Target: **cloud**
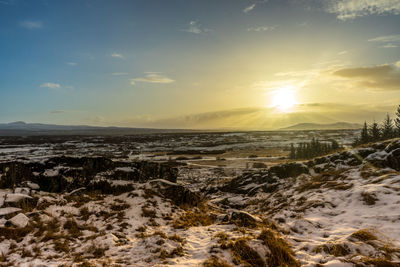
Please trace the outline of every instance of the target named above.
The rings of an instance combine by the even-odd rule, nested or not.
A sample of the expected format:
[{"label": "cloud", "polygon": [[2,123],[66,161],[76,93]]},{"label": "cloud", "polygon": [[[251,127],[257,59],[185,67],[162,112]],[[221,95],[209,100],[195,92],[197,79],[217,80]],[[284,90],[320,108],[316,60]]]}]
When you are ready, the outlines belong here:
[{"label": "cloud", "polygon": [[65,113],[68,111],[62,110],[53,110],[49,112],[52,114],[60,114]]},{"label": "cloud", "polygon": [[116,52],[113,52],[111,55],[111,57],[118,58],[123,58],[125,57],[121,54]]},{"label": "cloud", "polygon": [[247,13],[251,11],[255,8],[256,4],[254,4],[256,3],[252,4],[249,6],[248,6],[245,8],[243,10],[244,13]]},{"label": "cloud", "polygon": [[336,14],[338,19],[343,20],[353,19],[359,17],[370,15],[376,15],[393,14],[397,15],[400,14],[400,0],[338,0],[332,1],[328,0],[324,0],[325,6],[326,11],[330,13]]},{"label": "cloud", "polygon": [[389,35],[387,36],[382,36],[374,38],[368,40],[368,42],[374,42],[382,44],[380,47],[385,48],[395,48],[399,47],[400,43],[400,35]]},{"label": "cloud", "polygon": [[400,90],[400,70],[398,62],[394,64],[377,65],[370,67],[344,68],[334,71],[333,75],[341,77],[349,80],[354,83],[355,86],[377,90]]},{"label": "cloud", "polygon": [[267,31],[272,31],[276,29],[277,28],[276,24],[275,26],[267,26],[251,27],[246,30],[249,31],[260,32]]},{"label": "cloud", "polygon": [[159,118],[137,117],[125,122],[125,124],[133,125],[142,127],[163,128],[211,129],[227,129],[236,130],[240,129],[247,130],[272,130],[287,127],[299,123],[319,123],[350,122],[358,123],[367,120],[377,119],[378,120],[383,119],[387,112],[392,113],[396,106],[390,105],[364,105],[340,103],[332,103],[323,102],[319,103],[306,103],[297,106],[294,112],[283,114],[275,112],[273,108],[259,107],[252,107],[215,111],[161,119]]},{"label": "cloud", "polygon": [[22,21],[21,23],[20,21],[20,26],[28,29],[39,29],[43,28],[43,23],[39,21]]},{"label": "cloud", "polygon": [[48,83],[44,83],[39,86],[43,88],[47,88],[56,89],[61,88],[61,85],[57,83],[56,83],[46,82]]},{"label": "cloud", "polygon": [[195,34],[199,34],[209,32],[212,30],[210,29],[205,28],[197,21],[193,20],[189,22],[189,24],[188,28],[183,30],[183,31]]},{"label": "cloud", "polygon": [[66,64],[70,66],[75,66],[78,64],[75,62],[67,62]]},{"label": "cloud", "polygon": [[111,75],[116,76],[121,76],[128,75],[128,73],[122,72],[113,72],[115,73],[111,73]]},{"label": "cloud", "polygon": [[149,73],[145,76],[132,79],[131,80],[131,85],[135,85],[137,81],[138,82],[155,83],[163,84],[166,84],[174,82],[174,80],[170,78],[160,74],[156,73]]}]

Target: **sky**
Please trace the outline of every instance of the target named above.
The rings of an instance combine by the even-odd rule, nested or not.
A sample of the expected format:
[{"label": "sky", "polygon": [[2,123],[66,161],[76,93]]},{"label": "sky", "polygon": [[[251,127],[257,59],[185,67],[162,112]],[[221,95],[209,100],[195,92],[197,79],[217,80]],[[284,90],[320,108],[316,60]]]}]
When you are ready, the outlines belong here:
[{"label": "sky", "polygon": [[262,130],[276,129],[298,123],[311,122],[318,123],[380,121],[387,113],[393,114],[400,103],[400,0],[173,0],[0,0],[0,122],[22,121],[72,125],[128,126],[133,127],[214,129],[247,129]]}]

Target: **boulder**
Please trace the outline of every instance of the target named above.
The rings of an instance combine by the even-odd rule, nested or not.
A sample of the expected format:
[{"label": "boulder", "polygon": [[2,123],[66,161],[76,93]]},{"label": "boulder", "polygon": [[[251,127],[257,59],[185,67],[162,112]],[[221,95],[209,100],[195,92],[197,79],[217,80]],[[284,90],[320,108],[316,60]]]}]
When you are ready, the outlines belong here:
[{"label": "boulder", "polygon": [[303,164],[295,162],[291,163],[289,163],[277,165],[270,168],[269,170],[270,174],[275,174],[278,178],[282,179],[292,177],[296,177],[302,174],[309,174],[309,169]]},{"label": "boulder", "polygon": [[233,211],[230,216],[230,220],[235,222],[237,225],[247,227],[254,227],[258,225],[256,224],[262,223],[262,220],[258,217],[250,214],[246,212],[237,210],[238,211]]},{"label": "boulder", "polygon": [[6,217],[6,218],[14,216],[22,210],[20,208],[10,207],[6,207],[4,208],[0,208],[0,218],[2,217]]},{"label": "boulder", "polygon": [[201,201],[200,196],[196,193],[188,189],[183,186],[166,180],[161,179],[157,179],[149,182],[151,189],[155,191],[162,196],[171,200],[178,206],[184,205],[193,206],[197,206]]},{"label": "boulder", "polygon": [[386,160],[387,166],[395,170],[400,171],[400,148],[397,148],[393,150],[388,154],[390,155],[387,155]]},{"label": "boulder", "polygon": [[4,202],[4,206],[7,207],[12,207],[24,209],[32,209],[36,206],[37,200],[28,195],[24,194],[16,193],[10,193],[5,196]]},{"label": "boulder", "polygon": [[12,226],[20,228],[22,228],[26,227],[29,223],[29,219],[25,214],[21,213],[19,213],[19,214],[13,217],[6,222],[6,226]]}]

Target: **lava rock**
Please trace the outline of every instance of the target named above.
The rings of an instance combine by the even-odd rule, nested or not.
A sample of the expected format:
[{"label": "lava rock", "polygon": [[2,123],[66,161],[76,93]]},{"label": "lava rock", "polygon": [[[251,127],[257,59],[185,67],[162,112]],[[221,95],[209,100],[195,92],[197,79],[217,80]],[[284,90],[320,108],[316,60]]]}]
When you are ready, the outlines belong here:
[{"label": "lava rock", "polygon": [[169,199],[173,201],[176,205],[181,206],[181,205],[196,206],[201,202],[200,196],[196,193],[188,189],[181,185],[165,180],[161,179],[157,179],[149,182],[151,188],[164,197]]}]

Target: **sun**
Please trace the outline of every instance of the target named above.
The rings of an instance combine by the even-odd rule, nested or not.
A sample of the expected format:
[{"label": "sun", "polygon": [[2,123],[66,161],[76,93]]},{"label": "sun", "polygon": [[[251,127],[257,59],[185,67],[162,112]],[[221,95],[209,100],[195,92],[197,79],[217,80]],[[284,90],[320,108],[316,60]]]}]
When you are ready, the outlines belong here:
[{"label": "sun", "polygon": [[272,92],[271,97],[271,106],[277,109],[278,111],[283,112],[287,112],[291,110],[297,104],[296,97],[296,92],[293,87],[289,86],[285,87],[282,87],[277,89]]}]

